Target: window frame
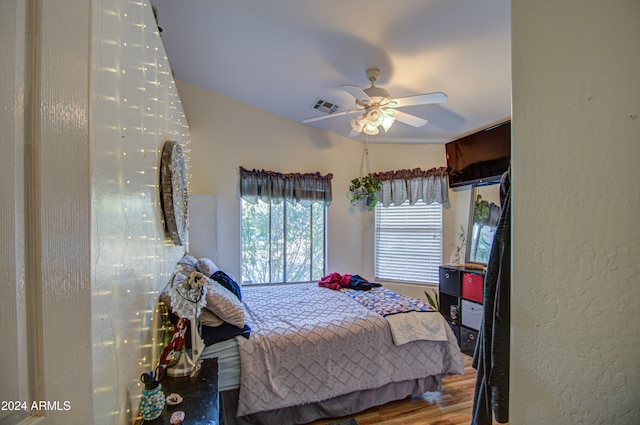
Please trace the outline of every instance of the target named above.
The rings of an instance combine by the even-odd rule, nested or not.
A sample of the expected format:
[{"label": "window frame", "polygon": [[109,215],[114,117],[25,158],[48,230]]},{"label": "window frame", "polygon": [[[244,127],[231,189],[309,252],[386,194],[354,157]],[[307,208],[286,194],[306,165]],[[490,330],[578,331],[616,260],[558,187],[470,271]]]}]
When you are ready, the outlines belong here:
[{"label": "window frame", "polygon": [[[320,236],[322,247],[322,262],[321,275],[326,274],[327,260],[327,210],[328,206],[319,203],[315,203],[308,207],[305,207],[299,204],[294,205],[285,201],[275,205],[282,206],[282,230],[283,238],[281,242],[283,263],[282,268],[282,281],[274,279],[273,270],[274,252],[273,254],[274,245],[272,236],[273,234],[273,212],[274,204],[260,200],[257,202],[268,205],[269,213],[268,234],[269,245],[268,250],[268,282],[254,282],[246,283],[244,279],[244,234],[243,230],[244,224],[243,211],[248,206],[256,205],[241,198],[240,206],[241,244],[240,242],[241,256],[241,285],[245,286],[272,285],[281,285],[301,283],[311,283],[319,280],[321,276],[314,278],[314,257],[313,253],[314,243],[318,239],[314,236],[317,232],[317,228],[313,225],[314,215],[314,206],[317,205],[322,212],[322,231]],[[293,281],[286,281],[288,268],[287,257],[287,230],[288,226],[287,213],[287,208],[298,208],[296,207],[308,208],[310,210],[308,223],[309,235],[309,266],[308,275],[311,280]]]}]

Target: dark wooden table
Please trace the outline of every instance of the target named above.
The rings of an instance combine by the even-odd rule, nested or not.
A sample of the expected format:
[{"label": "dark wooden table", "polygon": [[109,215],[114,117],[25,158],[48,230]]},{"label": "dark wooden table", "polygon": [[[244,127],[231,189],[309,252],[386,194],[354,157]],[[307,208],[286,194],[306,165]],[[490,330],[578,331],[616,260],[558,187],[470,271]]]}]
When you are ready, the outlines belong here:
[{"label": "dark wooden table", "polygon": [[194,377],[174,377],[164,376],[161,381],[163,391],[166,398],[172,393],[178,393],[184,399],[180,404],[173,406],[167,404],[160,417],[152,421],[142,421],[141,424],[168,425],[172,413],[176,411],[183,411],[185,415],[184,425],[219,425],[218,384],[218,365],[217,358],[202,360],[200,369]]}]

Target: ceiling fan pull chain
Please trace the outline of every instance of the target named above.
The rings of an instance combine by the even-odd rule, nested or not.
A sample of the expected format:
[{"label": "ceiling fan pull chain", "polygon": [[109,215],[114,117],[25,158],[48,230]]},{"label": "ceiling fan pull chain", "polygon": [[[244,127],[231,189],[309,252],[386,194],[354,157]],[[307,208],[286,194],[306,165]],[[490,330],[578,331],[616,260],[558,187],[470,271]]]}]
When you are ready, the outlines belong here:
[{"label": "ceiling fan pull chain", "polygon": [[366,135],[365,142],[366,161],[366,167],[367,175],[371,173],[370,160],[369,156],[368,141],[368,135]]},{"label": "ceiling fan pull chain", "polygon": [[364,168],[365,156],[367,155],[366,150],[366,145],[363,145],[363,152],[362,152],[360,168],[359,174],[360,180],[364,176],[363,172]]},{"label": "ceiling fan pull chain", "polygon": [[361,161],[360,170],[360,178],[364,177],[363,170],[364,172],[364,167],[366,164],[366,175],[370,174],[371,170],[369,157],[368,146],[368,135],[365,135],[365,141],[363,147],[363,153]]}]

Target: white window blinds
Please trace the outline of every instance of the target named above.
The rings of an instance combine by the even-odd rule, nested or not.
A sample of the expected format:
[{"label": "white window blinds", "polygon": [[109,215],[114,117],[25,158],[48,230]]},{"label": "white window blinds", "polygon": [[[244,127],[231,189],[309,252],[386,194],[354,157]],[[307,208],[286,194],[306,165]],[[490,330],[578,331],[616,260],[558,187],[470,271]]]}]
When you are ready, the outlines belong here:
[{"label": "white window blinds", "polygon": [[411,205],[406,201],[402,204],[385,207],[378,203],[376,207],[375,232],[376,236],[375,253],[375,279],[409,282],[438,284],[438,268],[442,261],[442,205],[435,203],[428,205],[423,202],[419,202]]}]

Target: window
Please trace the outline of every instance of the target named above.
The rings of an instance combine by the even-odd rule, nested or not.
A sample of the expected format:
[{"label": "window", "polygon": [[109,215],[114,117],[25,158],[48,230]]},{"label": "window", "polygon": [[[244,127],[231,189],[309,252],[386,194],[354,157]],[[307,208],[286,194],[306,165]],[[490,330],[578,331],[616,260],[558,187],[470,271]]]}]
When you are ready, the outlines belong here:
[{"label": "window", "polygon": [[411,205],[406,201],[402,204],[385,207],[378,203],[375,210],[375,278],[396,281],[437,284],[438,280],[438,269],[442,261],[442,205],[437,203],[428,205],[421,201]]},{"label": "window", "polygon": [[308,282],[319,280],[325,273],[325,254],[326,248],[325,239],[326,207],[318,202],[308,207],[283,201],[277,204],[260,201],[254,204],[241,199],[242,219],[242,284],[250,284]]}]

